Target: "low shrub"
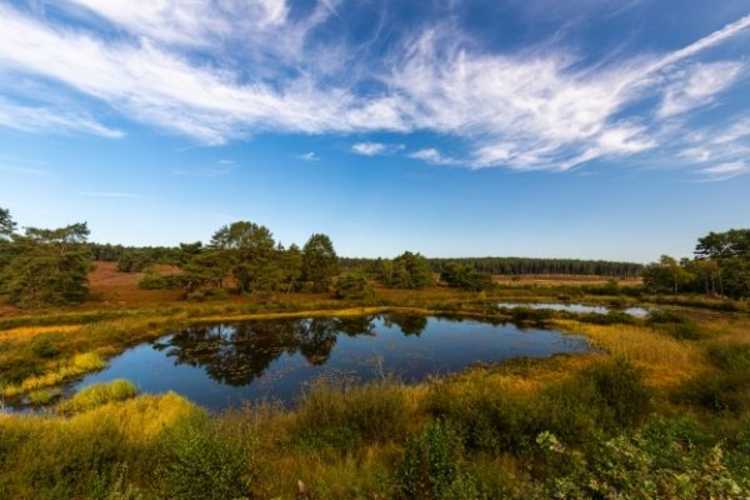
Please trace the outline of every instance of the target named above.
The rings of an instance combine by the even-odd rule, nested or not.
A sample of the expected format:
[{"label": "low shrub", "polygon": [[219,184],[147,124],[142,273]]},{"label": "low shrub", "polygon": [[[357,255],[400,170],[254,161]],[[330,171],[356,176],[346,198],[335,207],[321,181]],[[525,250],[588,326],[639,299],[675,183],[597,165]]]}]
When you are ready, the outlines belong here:
[{"label": "low shrub", "polygon": [[40,358],[45,358],[47,359],[56,357],[61,353],[56,343],[62,335],[54,333],[48,333],[46,334],[39,335],[32,340],[30,348],[33,355]]},{"label": "low shrub", "polygon": [[541,323],[554,317],[555,315],[554,311],[547,309],[536,309],[525,307],[514,307],[510,312],[513,322],[518,323]]},{"label": "low shrub", "polygon": [[[717,445],[707,448],[683,448],[678,444],[651,441],[650,437],[638,432],[634,434],[624,434],[612,439],[595,443],[594,450],[587,454],[565,447],[552,433],[541,433],[537,441],[544,453],[547,465],[553,466],[545,480],[546,497],[553,498],[744,498],[750,493],[742,484],[741,477],[732,473],[725,460],[723,447]],[[666,451],[671,461],[667,462],[662,455]]]},{"label": "low shrub", "polygon": [[580,315],[576,318],[583,322],[600,325],[627,324],[631,324],[635,323],[635,318],[628,314],[621,311],[610,311],[606,314],[590,313]]},{"label": "low shrub", "polygon": [[312,386],[311,390],[307,392],[300,403],[296,416],[295,435],[303,445],[315,447],[350,447],[362,442],[381,442],[400,439],[405,435],[409,421],[409,411],[403,388],[393,381],[385,381],[362,386],[348,387],[320,381]]},{"label": "low shrub", "polygon": [[647,324],[656,328],[663,333],[680,340],[699,340],[705,336],[696,323],[688,318],[683,317],[669,311],[652,311],[647,320]]},{"label": "low shrub", "polygon": [[722,370],[729,371],[750,371],[750,344],[728,343],[724,344],[717,344],[710,346],[708,351],[709,357],[713,364]]},{"label": "low shrub", "polygon": [[180,274],[160,274],[152,272],[148,272],[138,283],[138,287],[145,290],[153,290],[166,289],[170,290],[183,288],[185,284],[185,277]]},{"label": "low shrub", "polygon": [[512,389],[484,384],[481,380],[455,387],[448,382],[434,382],[425,400],[426,410],[432,415],[446,420],[459,430],[467,447],[473,450],[522,454],[535,447],[536,436],[545,430],[551,430],[567,442],[582,445],[595,440],[603,433],[611,434],[622,428],[636,425],[646,417],[651,409],[651,394],[644,384],[642,373],[625,360],[618,359],[598,364],[574,377],[547,387],[537,394],[529,394]]},{"label": "low shrub", "polygon": [[138,392],[136,387],[132,382],[123,379],[119,379],[108,383],[96,384],[83,389],[76,394],[71,398],[58,405],[57,409],[60,413],[69,414],[84,412],[105,404],[125,400],[135,396]]},{"label": "low shrub", "polygon": [[635,367],[624,358],[618,357],[611,361],[595,365],[581,375],[593,383],[596,391],[597,398],[611,414],[612,422],[611,430],[634,426],[642,422],[651,410],[652,393],[645,385],[642,371]]},{"label": "low shrub", "polygon": [[337,299],[348,300],[365,300],[374,298],[374,290],[364,273],[356,272],[350,272],[339,277],[336,281],[334,287],[334,295]]},{"label": "low shrub", "polygon": [[448,423],[438,421],[429,423],[421,433],[410,438],[406,444],[404,456],[396,471],[396,497],[407,499],[424,499],[477,498],[477,487],[468,475],[462,474],[460,464],[462,453],[462,443],[459,435]]},{"label": "low shrub", "polygon": [[164,433],[159,446],[163,454],[157,473],[163,493],[163,497],[179,500],[218,500],[244,498],[248,497],[255,478],[252,456],[253,442],[245,436],[236,436],[231,430],[223,427],[203,414],[191,416],[178,422]]},{"label": "low shrub", "polygon": [[750,374],[738,371],[721,373],[703,374],[687,381],[672,394],[672,400],[677,403],[694,405],[715,413],[726,413],[738,415],[750,409]]}]

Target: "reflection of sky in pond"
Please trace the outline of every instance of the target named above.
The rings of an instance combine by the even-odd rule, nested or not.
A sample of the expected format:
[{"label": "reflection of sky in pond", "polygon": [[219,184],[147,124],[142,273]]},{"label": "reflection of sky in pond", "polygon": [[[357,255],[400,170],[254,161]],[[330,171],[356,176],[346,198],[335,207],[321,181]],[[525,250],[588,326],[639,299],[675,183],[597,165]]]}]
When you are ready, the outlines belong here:
[{"label": "reflection of sky in pond", "polygon": [[[570,304],[566,303],[498,303],[497,306],[503,308],[519,308],[542,309],[584,314],[588,313],[607,314],[611,309],[604,306],[594,306],[574,303]],[[647,309],[639,307],[630,307],[621,311],[632,316],[642,318],[648,316],[649,312]]]},{"label": "reflection of sky in pond", "polygon": [[173,390],[208,408],[216,409],[241,405],[243,401],[270,399],[291,403],[309,382],[322,376],[337,380],[348,379],[366,381],[388,373],[408,382],[418,381],[430,375],[454,372],[478,362],[490,363],[517,357],[545,357],[557,353],[573,353],[586,351],[589,347],[583,338],[543,329],[522,329],[510,324],[495,325],[472,320],[459,321],[431,317],[387,315],[375,317],[268,320],[205,326],[193,326],[173,335],[135,347],[112,359],[107,369],[88,376],[74,386],[76,390],[95,383],[121,378],[132,380],[144,392],[157,393]]}]

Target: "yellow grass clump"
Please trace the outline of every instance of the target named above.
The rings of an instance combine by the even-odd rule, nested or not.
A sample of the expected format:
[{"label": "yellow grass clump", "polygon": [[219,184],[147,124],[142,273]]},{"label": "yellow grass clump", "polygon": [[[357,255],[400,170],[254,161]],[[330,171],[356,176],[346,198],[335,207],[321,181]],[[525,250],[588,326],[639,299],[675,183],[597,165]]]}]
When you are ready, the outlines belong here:
[{"label": "yellow grass clump", "polygon": [[126,400],[135,396],[138,392],[136,387],[132,382],[123,379],[119,379],[108,383],[96,384],[88,387],[80,391],[71,398],[61,403],[57,409],[60,413],[67,414],[79,413],[90,410],[108,403]]},{"label": "yellow grass clump", "polygon": [[43,326],[21,327],[0,331],[0,341],[14,341],[30,339],[39,335],[47,333],[70,333],[75,332],[81,329],[81,325],[60,325],[58,326]]},{"label": "yellow grass clump", "polygon": [[62,364],[55,370],[43,375],[30,377],[24,380],[19,384],[5,386],[2,390],[2,394],[6,397],[11,397],[59,384],[66,380],[86,373],[104,368],[107,364],[97,353],[89,352],[75,355],[72,359]]},{"label": "yellow grass clump", "polygon": [[710,367],[701,348],[693,342],[676,339],[660,333],[651,328],[638,325],[596,325],[567,320],[556,320],[555,325],[567,331],[582,334],[591,340],[594,346],[614,355],[623,357],[645,370],[648,382],[655,387],[673,387]]}]

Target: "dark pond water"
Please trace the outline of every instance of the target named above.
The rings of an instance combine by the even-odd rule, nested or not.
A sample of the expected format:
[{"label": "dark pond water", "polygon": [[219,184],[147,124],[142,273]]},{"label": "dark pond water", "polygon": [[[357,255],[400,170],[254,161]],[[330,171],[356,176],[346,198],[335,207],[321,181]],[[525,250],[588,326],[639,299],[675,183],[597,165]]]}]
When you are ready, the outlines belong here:
[{"label": "dark pond water", "polygon": [[[596,306],[573,303],[498,303],[497,306],[510,309],[524,307],[534,309],[544,309],[582,314],[589,313],[606,314],[613,310],[620,310],[618,309],[613,309],[603,306]],[[649,311],[641,307],[631,307],[621,310],[621,311],[634,317],[643,318],[649,316]]]},{"label": "dark pond water", "polygon": [[309,383],[320,377],[358,382],[380,377],[384,374],[394,375],[407,382],[419,381],[430,375],[454,372],[478,362],[491,363],[518,357],[545,357],[558,353],[579,353],[588,350],[588,343],[581,337],[540,329],[523,329],[511,324],[493,324],[470,320],[459,320],[434,317],[388,315],[363,317],[268,320],[190,327],[178,333],[133,348],[112,359],[108,368],[87,377],[68,389],[77,390],[92,384],[123,378],[133,381],[142,392],[157,393],[173,390],[206,407],[214,410],[241,405],[244,401],[277,400],[287,404],[293,403]]}]

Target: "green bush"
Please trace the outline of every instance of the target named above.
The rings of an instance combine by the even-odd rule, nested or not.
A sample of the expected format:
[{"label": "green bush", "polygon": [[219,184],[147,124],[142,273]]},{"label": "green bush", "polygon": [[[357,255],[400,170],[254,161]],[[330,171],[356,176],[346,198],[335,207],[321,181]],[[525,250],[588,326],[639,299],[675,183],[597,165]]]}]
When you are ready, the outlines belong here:
[{"label": "green bush", "polygon": [[354,387],[336,386],[322,381],[315,384],[303,398],[297,411],[296,434],[300,442],[313,447],[329,446],[345,448],[364,442],[397,440],[405,435],[409,420],[407,404],[403,389],[395,382],[387,381]]},{"label": "green bush", "polygon": [[750,371],[750,344],[715,344],[709,348],[709,356],[712,362],[719,368],[726,371]]},{"label": "green bush", "polygon": [[170,290],[183,288],[185,284],[185,277],[180,274],[176,274],[164,275],[151,272],[147,272],[143,278],[139,281],[138,286],[139,288],[147,290],[168,289]]},{"label": "green bush", "polygon": [[604,433],[613,433],[624,427],[638,425],[651,410],[651,394],[644,384],[642,374],[626,361],[619,359],[599,364],[568,380],[548,386],[538,394],[525,394],[500,390],[478,381],[454,390],[448,382],[437,382],[432,385],[425,401],[426,410],[431,414],[449,421],[461,434],[468,449],[498,453],[511,451],[516,454],[523,454],[534,448],[536,436],[545,430],[550,430],[567,442],[582,445],[597,439]]},{"label": "green bush", "polygon": [[[475,488],[460,472],[459,463],[462,452],[462,444],[459,435],[446,423],[438,421],[429,423],[421,434],[412,437],[407,442],[404,456],[396,472],[396,489],[398,498],[412,499],[472,498],[463,494],[472,492]],[[454,496],[458,492],[462,496]]]},{"label": "green bush", "polygon": [[750,409],[750,376],[746,373],[734,371],[729,373],[706,374],[698,376],[686,382],[673,393],[672,398],[674,402],[678,403],[694,405],[716,413],[727,413],[739,415]]},{"label": "green bush", "polygon": [[635,323],[635,319],[630,315],[621,311],[611,311],[606,314],[590,313],[579,316],[579,319],[584,322],[593,324],[602,325],[625,324],[631,324]]},{"label": "green bush", "polygon": [[355,272],[350,272],[341,276],[336,280],[334,288],[334,294],[337,299],[348,300],[365,300],[374,298],[374,291],[367,278],[363,273]]},{"label": "green bush", "polygon": [[244,498],[249,497],[250,489],[255,478],[252,457],[252,443],[248,443],[244,436],[237,436],[206,416],[202,415],[184,419],[166,431],[160,445],[163,455],[158,473],[164,497],[179,500],[219,500]]},{"label": "green bush", "polygon": [[651,410],[651,392],[645,385],[642,372],[624,358],[617,358],[612,361],[595,365],[584,373],[583,377],[592,381],[596,390],[597,398],[610,413],[612,420],[613,430],[618,428],[634,426],[641,422]]},{"label": "green bush", "polygon": [[[624,434],[610,440],[594,443],[594,449],[586,454],[568,448],[551,433],[541,433],[536,441],[545,454],[546,477],[545,486],[549,498],[745,498],[749,492],[743,485],[743,479],[729,468],[722,446],[717,445],[696,447],[686,446],[682,443],[666,441],[662,438],[672,433],[668,431],[655,436],[644,433]],[[662,430],[670,428],[670,422],[662,422]]]},{"label": "green bush", "polygon": [[31,351],[34,356],[41,358],[53,358],[59,355],[60,351],[55,341],[61,338],[60,334],[51,333],[49,334],[43,334],[34,338],[31,343]]},{"label": "green bush", "polygon": [[547,309],[536,309],[525,307],[516,307],[511,309],[510,313],[512,318],[512,321],[516,323],[541,323],[549,319],[553,318],[555,314],[554,311]]}]

